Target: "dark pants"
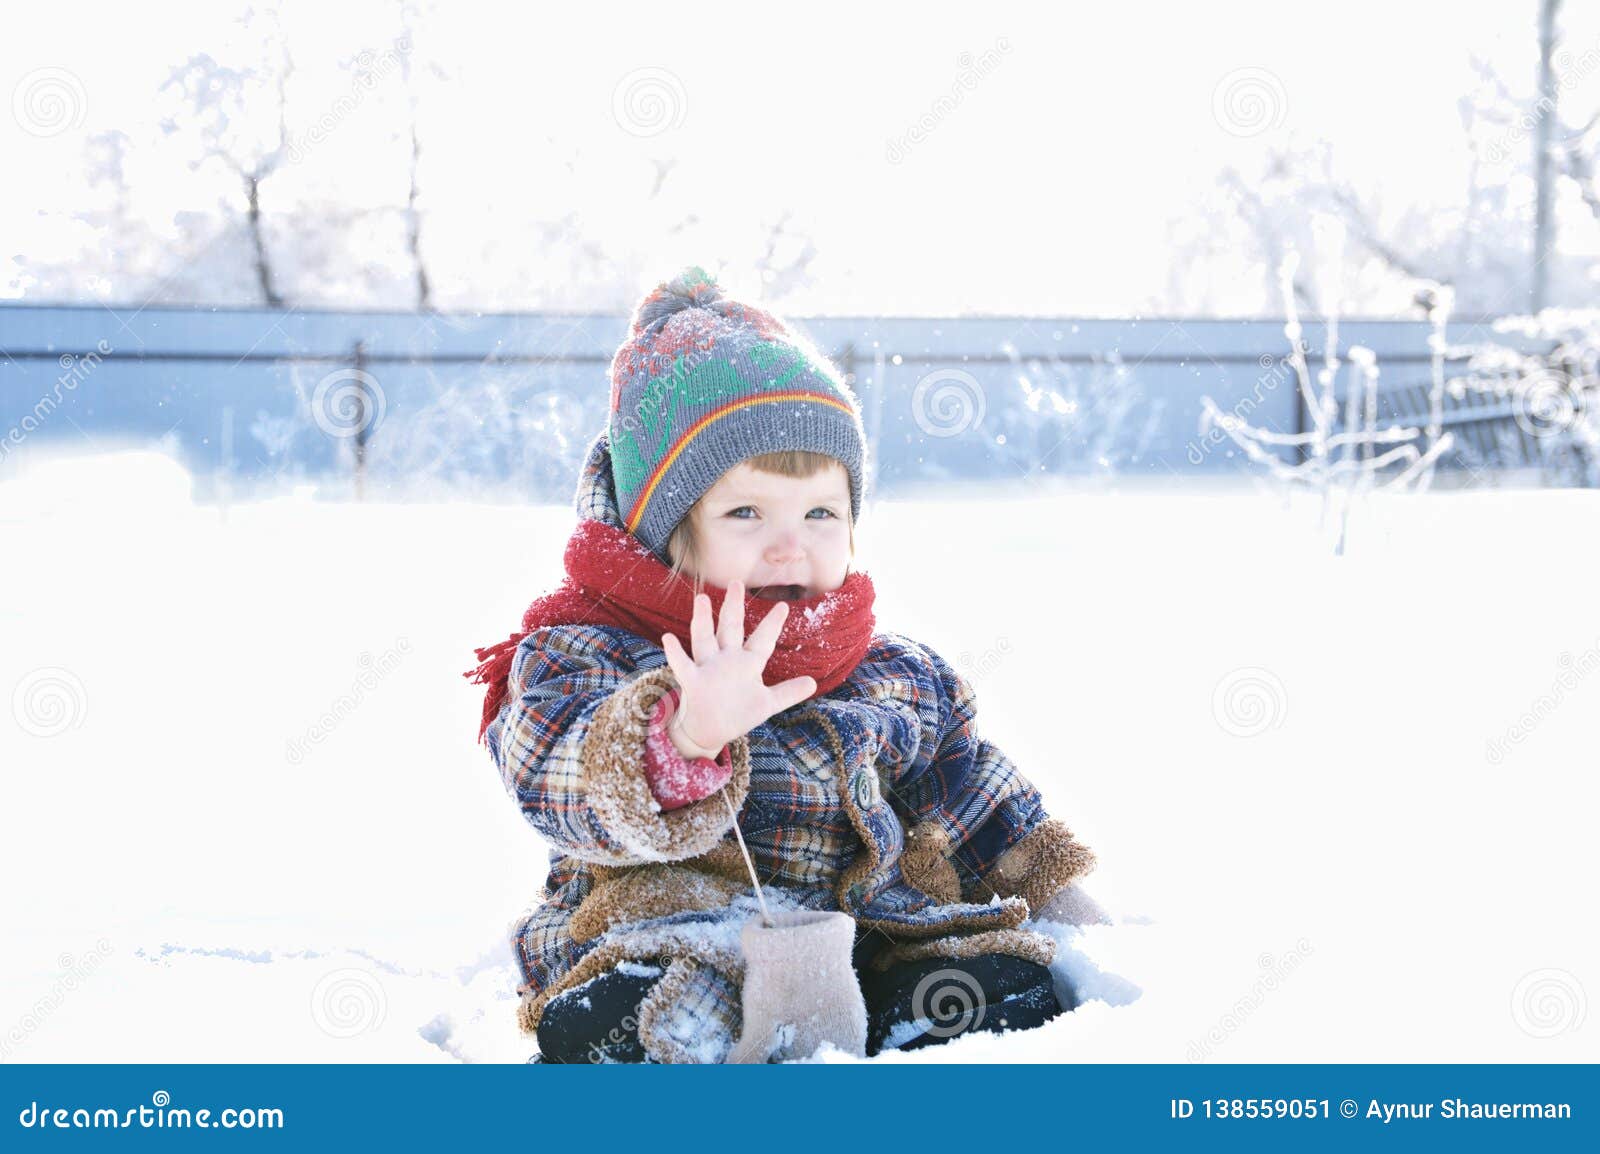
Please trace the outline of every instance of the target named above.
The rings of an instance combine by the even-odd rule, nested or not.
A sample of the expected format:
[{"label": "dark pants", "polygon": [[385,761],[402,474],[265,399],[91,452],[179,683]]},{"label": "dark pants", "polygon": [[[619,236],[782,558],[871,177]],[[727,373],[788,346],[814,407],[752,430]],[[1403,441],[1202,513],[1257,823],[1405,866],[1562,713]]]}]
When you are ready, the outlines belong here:
[{"label": "dark pants", "polygon": [[[968,1033],[1033,1028],[1068,1010],[1057,999],[1049,968],[1008,954],[987,954],[966,958],[939,957],[899,963],[879,972],[863,964],[870,952],[858,946],[855,961],[868,1017],[867,1054],[875,1054],[884,1049],[913,1050]],[[548,1001],[537,1032],[540,1054],[532,1060],[550,1063],[643,1062],[647,1060],[637,1033],[637,1012],[640,1002],[661,976],[656,967],[632,967],[634,974],[611,970]]]}]

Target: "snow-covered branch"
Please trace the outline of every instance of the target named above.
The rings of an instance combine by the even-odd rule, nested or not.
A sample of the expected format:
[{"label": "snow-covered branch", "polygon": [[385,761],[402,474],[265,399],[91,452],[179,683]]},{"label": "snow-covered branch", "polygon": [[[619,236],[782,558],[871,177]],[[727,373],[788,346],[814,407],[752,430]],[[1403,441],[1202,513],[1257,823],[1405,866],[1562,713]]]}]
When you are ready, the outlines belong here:
[{"label": "snow-covered branch", "polygon": [[[1345,226],[1338,218],[1322,217],[1313,222],[1319,257],[1319,298],[1329,302],[1322,362],[1313,381],[1297,301],[1298,254],[1291,250],[1280,264],[1279,275],[1286,316],[1284,328],[1301,404],[1311,427],[1303,432],[1284,432],[1253,425],[1237,413],[1224,413],[1209,395],[1202,398],[1201,435],[1223,432],[1253,463],[1263,466],[1273,478],[1290,485],[1302,485],[1322,495],[1324,519],[1336,500],[1340,506],[1337,552],[1343,551],[1351,500],[1359,491],[1426,488],[1442,455],[1453,445],[1454,436],[1443,431],[1442,394],[1446,386],[1444,368],[1449,349],[1443,336],[1454,296],[1448,286],[1433,283],[1430,297],[1432,377],[1428,428],[1401,423],[1380,425],[1377,415],[1379,365],[1375,353],[1362,346],[1350,346],[1341,363],[1338,342]],[[1339,413],[1337,382],[1339,370],[1347,365],[1348,373],[1342,422]],[[1291,449],[1302,459],[1289,461],[1278,450]],[[1404,465],[1398,475],[1382,476],[1385,470]]]}]

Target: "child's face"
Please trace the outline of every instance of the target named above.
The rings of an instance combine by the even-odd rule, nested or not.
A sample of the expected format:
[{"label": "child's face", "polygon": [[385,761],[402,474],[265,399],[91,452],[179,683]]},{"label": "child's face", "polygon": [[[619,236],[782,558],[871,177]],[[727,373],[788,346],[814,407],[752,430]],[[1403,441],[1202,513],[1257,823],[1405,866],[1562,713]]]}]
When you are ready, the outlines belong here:
[{"label": "child's face", "polygon": [[808,478],[795,478],[758,471],[744,461],[723,475],[694,508],[698,574],[706,584],[725,589],[733,579],[743,582],[748,595],[774,600],[800,600],[838,589],[845,579],[850,558],[850,501],[848,473],[838,462]]}]

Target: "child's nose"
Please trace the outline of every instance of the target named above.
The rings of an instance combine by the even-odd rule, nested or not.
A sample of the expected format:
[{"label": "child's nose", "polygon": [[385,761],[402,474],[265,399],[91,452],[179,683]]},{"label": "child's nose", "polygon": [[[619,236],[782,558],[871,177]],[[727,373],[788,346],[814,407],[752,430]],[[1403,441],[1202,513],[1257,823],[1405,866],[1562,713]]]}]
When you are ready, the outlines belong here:
[{"label": "child's nose", "polygon": [[791,531],[785,531],[769,544],[767,551],[767,557],[768,561],[775,564],[798,559],[802,556],[802,551],[799,536]]}]

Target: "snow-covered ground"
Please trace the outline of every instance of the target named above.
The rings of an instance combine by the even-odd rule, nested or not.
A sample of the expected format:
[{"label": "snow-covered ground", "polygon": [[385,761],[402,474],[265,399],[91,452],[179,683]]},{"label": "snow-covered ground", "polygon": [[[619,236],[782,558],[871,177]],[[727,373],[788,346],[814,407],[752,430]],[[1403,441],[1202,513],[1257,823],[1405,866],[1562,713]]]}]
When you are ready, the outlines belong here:
[{"label": "snow-covered ground", "polygon": [[[1119,915],[1118,925],[1063,933],[1057,977],[1087,1000],[1039,1031],[977,1036],[880,1061],[1600,1061],[1600,1027],[1587,1016],[1587,990],[1600,990],[1600,936],[1593,913],[1600,736],[1600,495],[1590,492],[1477,492],[1402,498],[1356,511],[1348,556],[1336,559],[1312,530],[1315,510],[1242,491],[1019,494],[963,488],[871,508],[857,538],[879,591],[879,621],[955,658],[979,690],[981,731],[1009,751],[1102,861],[1088,888]],[[555,581],[571,513],[564,507],[351,504],[292,497],[220,510],[191,504],[187,475],[160,456],[122,454],[44,464],[0,487],[0,865],[1,869],[0,1061],[522,1061],[533,1046],[516,1032],[506,926],[539,892],[547,851],[509,801],[474,731],[480,695],[460,677],[474,646],[504,637],[531,596]]]}]

